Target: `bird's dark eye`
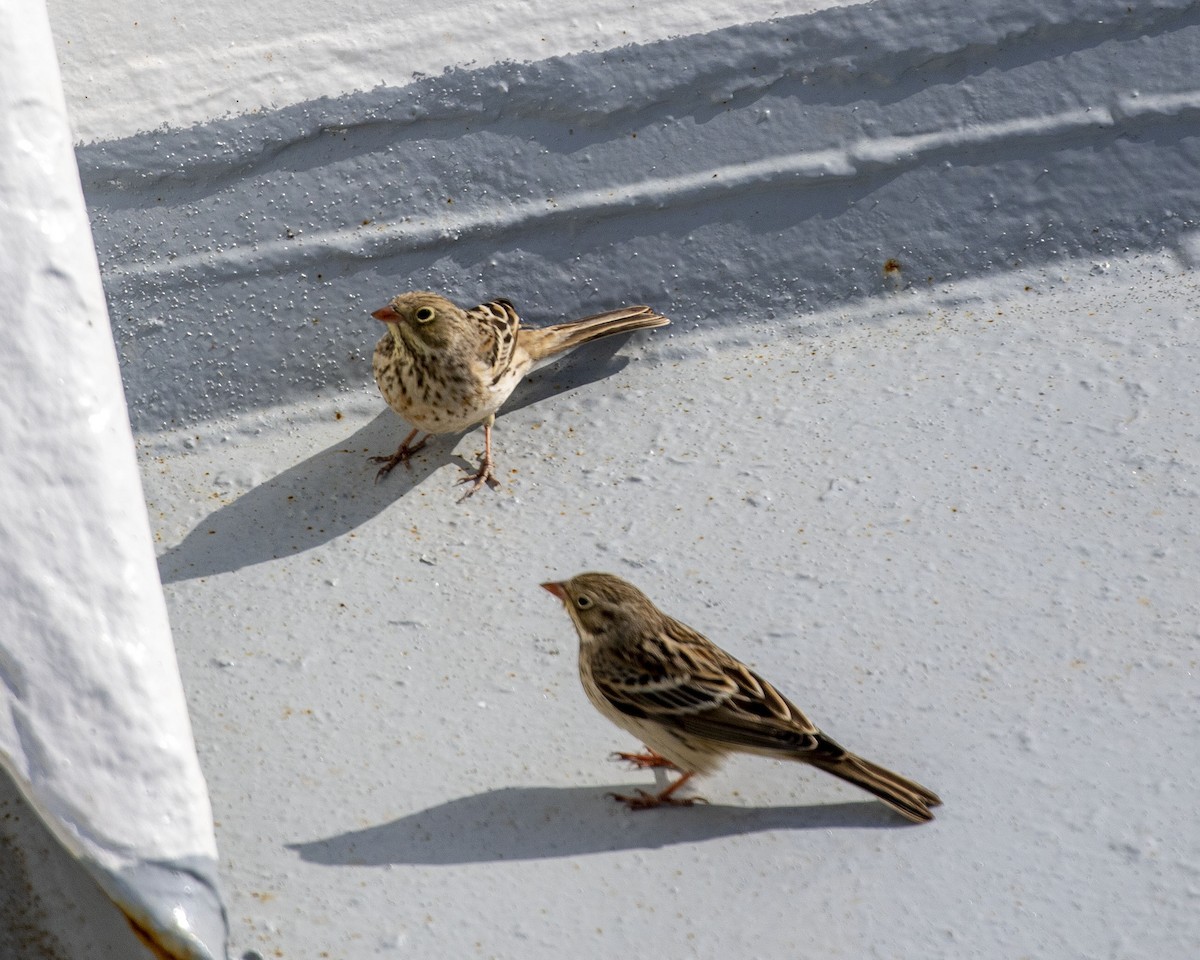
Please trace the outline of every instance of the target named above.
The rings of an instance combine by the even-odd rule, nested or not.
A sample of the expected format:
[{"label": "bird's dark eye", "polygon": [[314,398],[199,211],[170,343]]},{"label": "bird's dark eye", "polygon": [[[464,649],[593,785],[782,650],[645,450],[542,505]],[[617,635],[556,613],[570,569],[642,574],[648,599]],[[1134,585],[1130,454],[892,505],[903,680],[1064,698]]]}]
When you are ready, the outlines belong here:
[{"label": "bird's dark eye", "polygon": [[414,315],[416,320],[423,323],[433,320],[435,316],[435,311],[432,307],[426,306],[418,308]]},{"label": "bird's dark eye", "polygon": [[592,606],[592,600],[586,596],[579,596],[576,601],[577,607],[581,609],[586,609]]}]

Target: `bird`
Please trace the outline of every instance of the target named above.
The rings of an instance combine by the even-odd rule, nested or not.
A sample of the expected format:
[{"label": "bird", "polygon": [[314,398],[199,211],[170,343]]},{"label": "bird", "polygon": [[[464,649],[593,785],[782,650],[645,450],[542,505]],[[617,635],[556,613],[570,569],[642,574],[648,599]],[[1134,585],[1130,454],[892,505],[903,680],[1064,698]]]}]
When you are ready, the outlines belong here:
[{"label": "bird", "polygon": [[[401,293],[371,315],[388,327],[375,346],[372,365],[375,382],[390,407],[414,427],[394,454],[370,458],[383,465],[375,476],[377,482],[424,447],[430,435],[459,432],[482,422],[486,447],[478,471],[458,481],[473,484],[460,499],[467,499],[485,484],[497,487],[492,452],[492,429],[496,413],[524,376],[539,365],[593,339],[640,329],[663,327],[671,321],[644,305],[624,307],[570,322],[539,328],[524,328],[514,305],[506,299],[497,299],[463,310],[444,297],[424,290]],[[426,435],[417,443],[412,442],[423,431]]]},{"label": "bird", "polygon": [[639,767],[676,768],[683,775],[657,794],[639,790],[634,796],[610,795],[633,809],[647,809],[666,804],[690,806],[701,798],[677,796],[677,791],[694,776],[712,772],[728,754],[747,753],[807,763],[868,791],[913,822],[933,820],[930,809],[942,802],[930,789],[846,750],[817,727],[808,717],[764,678],[698,632],[662,612],[636,587],[613,574],[588,572],[567,580],[540,584],[563,603],[579,635],[579,673],[587,698],[602,715],[642,741],[648,752],[615,754]]}]

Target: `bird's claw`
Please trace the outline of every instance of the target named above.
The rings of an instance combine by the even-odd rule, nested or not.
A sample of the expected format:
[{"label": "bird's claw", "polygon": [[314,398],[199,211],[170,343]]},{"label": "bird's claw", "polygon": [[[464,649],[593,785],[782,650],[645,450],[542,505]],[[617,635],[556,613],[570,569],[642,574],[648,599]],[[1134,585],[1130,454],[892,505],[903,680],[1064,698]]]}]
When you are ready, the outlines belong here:
[{"label": "bird's claw", "polygon": [[689,807],[699,804],[708,804],[708,800],[700,796],[682,797],[671,796],[668,792],[653,794],[644,790],[638,789],[635,796],[624,795],[612,792],[607,795],[624,804],[631,810],[644,810],[666,805],[673,806]]},{"label": "bird's claw", "polygon": [[457,484],[473,483],[470,489],[468,489],[458,501],[460,503],[466,500],[479,490],[485,483],[493,489],[498,488],[500,484],[493,471],[493,462],[489,459],[485,458],[481,463],[477,472],[457,480]]},{"label": "bird's claw", "polygon": [[676,765],[652,750],[647,749],[645,753],[614,752],[610,754],[610,759],[623,761],[631,764],[634,769],[656,768],[679,769]]},{"label": "bird's claw", "polygon": [[411,470],[410,458],[426,446],[428,436],[412,447],[405,443],[392,455],[373,456],[369,458],[370,462],[383,464],[376,475],[375,482],[377,483],[389,474],[398,464],[403,463],[407,469]]},{"label": "bird's claw", "polygon": [[375,483],[379,482],[388,475],[397,464],[403,462],[407,468],[412,469],[408,462],[408,456],[400,457],[394,456],[374,456],[370,458],[371,462],[383,463],[384,464],[377,472],[375,479]]}]

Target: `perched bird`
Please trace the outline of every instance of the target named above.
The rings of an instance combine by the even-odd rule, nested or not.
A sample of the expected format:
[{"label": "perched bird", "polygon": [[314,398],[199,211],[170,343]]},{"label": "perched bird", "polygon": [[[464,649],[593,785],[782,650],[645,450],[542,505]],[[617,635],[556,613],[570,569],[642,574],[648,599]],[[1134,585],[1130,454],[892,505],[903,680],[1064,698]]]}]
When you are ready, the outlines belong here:
[{"label": "perched bird", "polygon": [[695,775],[712,772],[729,753],[743,752],[808,763],[870,792],[912,821],[925,822],[933,818],[929,808],[941,804],[937,795],[921,785],[851,753],[820,731],[802,712],[759,675],[691,628],[663,613],[637,588],[610,573],[585,573],[568,580],[540,585],[562,601],[580,635],[579,672],[588,699],[603,715],[647,745],[647,754],[616,754],[640,767],[675,767],[683,776],[656,795],[639,790],[637,796],[612,795],[635,810],[666,804],[691,805],[696,798],[678,799],[674,793]]},{"label": "perched bird", "polygon": [[[422,448],[431,434],[455,433],[482,422],[485,430],[485,452],[478,471],[459,482],[473,484],[463,499],[487,483],[495,485],[491,435],[496,413],[525,375],[543,362],[594,339],[639,329],[665,326],[670,321],[645,306],[631,306],[570,322],[537,329],[524,328],[512,303],[500,298],[464,311],[445,298],[430,292],[405,292],[371,315],[388,326],[373,353],[373,374],[387,404],[414,427],[393,455],[371,458],[381,464],[377,481]],[[427,435],[414,445],[413,441],[421,431]]]}]

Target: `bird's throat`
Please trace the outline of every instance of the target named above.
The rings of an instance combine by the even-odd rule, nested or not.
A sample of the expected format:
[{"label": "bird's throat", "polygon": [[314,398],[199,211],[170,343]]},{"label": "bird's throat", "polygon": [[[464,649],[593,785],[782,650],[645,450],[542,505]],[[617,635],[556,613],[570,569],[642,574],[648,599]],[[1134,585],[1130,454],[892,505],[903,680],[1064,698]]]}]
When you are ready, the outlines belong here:
[{"label": "bird's throat", "polygon": [[429,351],[428,346],[410,330],[403,325],[390,321],[387,325],[392,337],[396,353],[402,356],[425,356]]}]

